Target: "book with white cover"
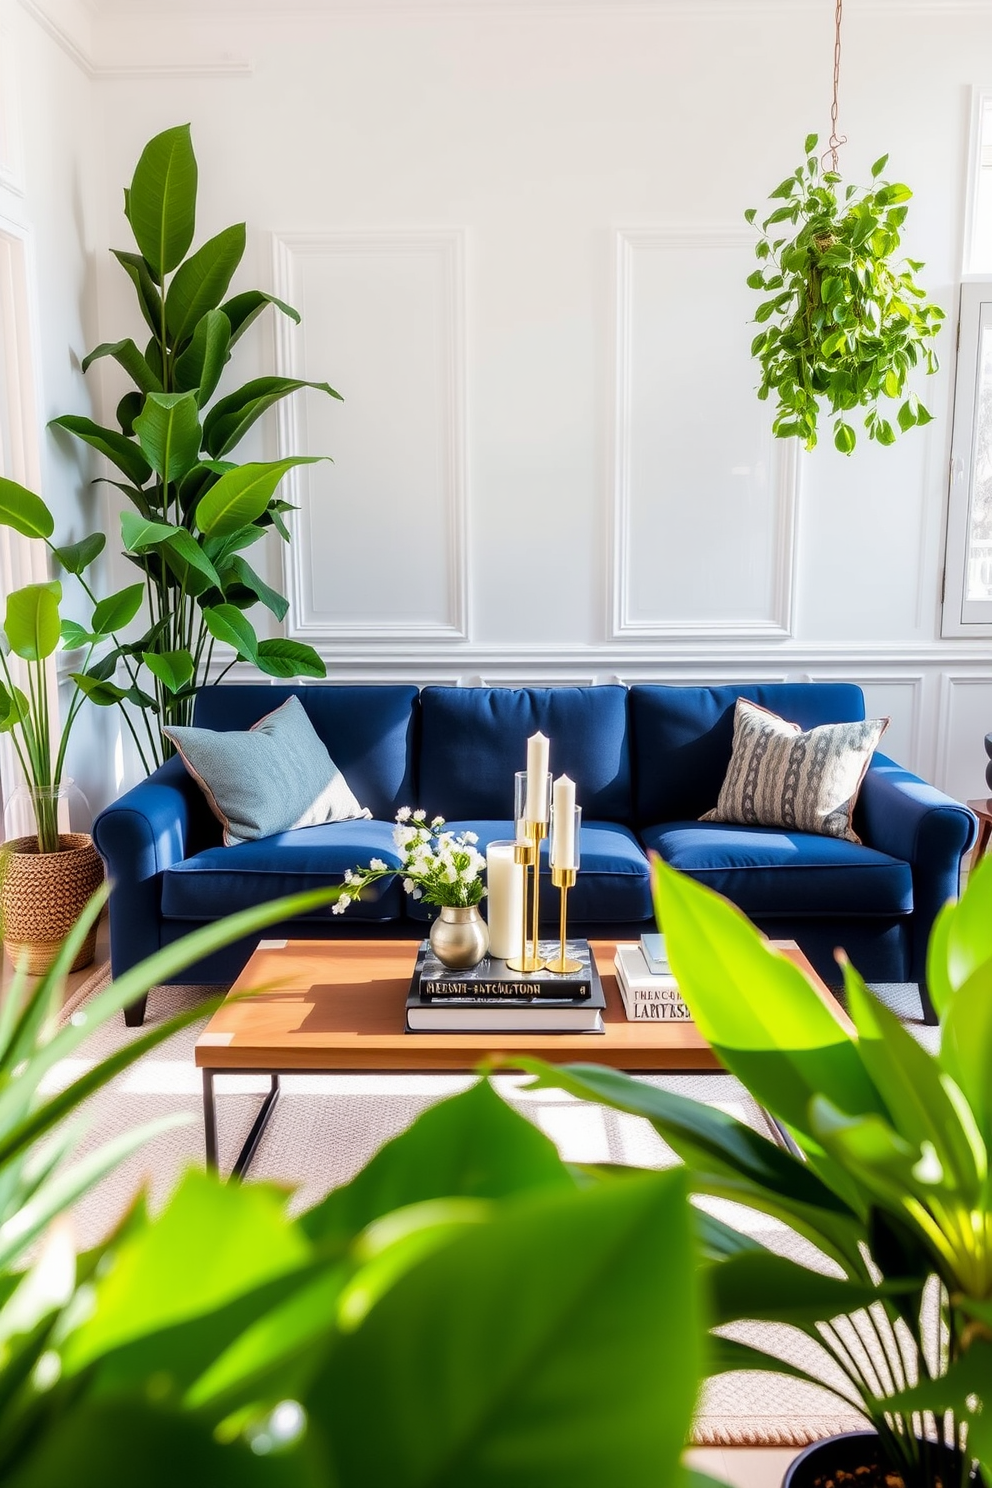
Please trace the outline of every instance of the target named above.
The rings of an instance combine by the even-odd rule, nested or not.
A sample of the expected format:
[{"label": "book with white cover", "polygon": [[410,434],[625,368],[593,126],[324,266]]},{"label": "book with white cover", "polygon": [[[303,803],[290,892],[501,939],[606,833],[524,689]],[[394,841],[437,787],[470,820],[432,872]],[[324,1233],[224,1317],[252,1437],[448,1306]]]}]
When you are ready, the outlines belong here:
[{"label": "book with white cover", "polygon": [[651,973],[648,969],[640,945],[617,945],[614,964],[617,972],[617,979],[628,1021],[691,1021],[691,1013],[681,997],[676,980],[671,974]]}]

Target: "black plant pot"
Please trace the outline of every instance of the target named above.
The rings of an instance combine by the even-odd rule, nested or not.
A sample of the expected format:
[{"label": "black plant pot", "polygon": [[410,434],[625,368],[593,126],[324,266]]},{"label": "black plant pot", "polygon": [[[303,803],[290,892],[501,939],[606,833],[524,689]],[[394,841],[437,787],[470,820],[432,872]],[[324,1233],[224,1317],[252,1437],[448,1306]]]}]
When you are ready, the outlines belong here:
[{"label": "black plant pot", "polygon": [[[838,1488],[837,1474],[856,1474],[858,1469],[878,1463],[882,1466],[881,1483],[886,1470],[893,1471],[881,1450],[877,1433],[869,1430],[842,1434],[821,1440],[804,1449],[792,1462],[784,1475],[782,1488],[812,1488],[818,1483],[823,1487],[829,1479]],[[944,1485],[955,1485],[960,1479],[959,1465],[950,1449],[935,1443],[926,1443],[930,1456],[932,1476],[939,1475]],[[972,1485],[983,1488],[983,1479],[974,1471],[969,1479]],[[854,1481],[872,1484],[872,1479],[862,1476]]]},{"label": "black plant pot", "polygon": [[992,792],[992,732],[985,735],[985,749],[989,758],[989,762],[986,768],[986,782]]}]

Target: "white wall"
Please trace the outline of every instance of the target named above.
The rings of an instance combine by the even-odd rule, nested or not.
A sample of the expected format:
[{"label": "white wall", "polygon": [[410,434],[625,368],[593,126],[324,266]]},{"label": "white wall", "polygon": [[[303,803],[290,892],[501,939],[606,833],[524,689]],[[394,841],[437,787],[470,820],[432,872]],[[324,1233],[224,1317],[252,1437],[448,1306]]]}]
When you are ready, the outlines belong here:
[{"label": "white wall", "polygon": [[[60,168],[37,203],[41,221],[63,223],[70,269],[44,313],[45,402],[63,409],[84,396],[57,351],[136,331],[129,286],[102,248],[127,244],[119,195],[148,136],[189,118],[202,179],[199,237],[247,217],[250,241],[240,285],[286,289],[305,321],[277,346],[274,324],[256,328],[240,362],[242,378],[280,364],[330,382],[346,396],[341,406],[308,394],[294,419],[267,425],[253,447],[333,454],[296,485],[304,508],[287,578],[291,631],[319,645],[333,678],[536,680],[847,677],[864,683],[871,708],[893,715],[887,749],[960,796],[984,794],[982,736],[992,723],[988,643],[938,636],[954,332],[945,333],[940,374],[920,390],[936,418],[886,451],[865,444],[847,461],[825,443],[810,457],[770,441],[747,353],[755,299],[741,283],[754,264],[742,215],[795,166],[807,131],[828,132],[833,6],[830,2],[535,0],[530,6],[381,0],[264,16],[261,4],[224,16],[221,1],[164,13],[106,2],[83,35],[78,17],[61,17],[92,66],[65,90],[88,90],[97,110],[88,189],[74,176],[81,146],[64,98],[52,103],[58,126],[30,113],[30,132],[58,129]],[[882,151],[914,191],[905,242],[933,296],[951,312],[960,275],[971,89],[992,51],[992,9],[972,1],[866,0],[845,16],[841,111],[844,176],[859,183]],[[51,70],[52,39],[38,33],[29,65]],[[118,391],[111,377],[96,390],[109,420]]]}]

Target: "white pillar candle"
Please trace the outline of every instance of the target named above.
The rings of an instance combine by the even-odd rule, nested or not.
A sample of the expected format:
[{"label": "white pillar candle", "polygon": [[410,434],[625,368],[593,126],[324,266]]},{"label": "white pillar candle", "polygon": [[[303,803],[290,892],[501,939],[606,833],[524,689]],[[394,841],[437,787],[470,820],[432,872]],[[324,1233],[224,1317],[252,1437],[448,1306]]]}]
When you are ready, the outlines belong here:
[{"label": "white pillar candle", "polygon": [[487,911],[490,939],[490,954],[505,960],[523,955],[524,866],[514,861],[514,843],[509,841],[491,842],[487,849]]},{"label": "white pillar candle", "polygon": [[527,787],[526,820],[533,822],[547,822],[548,816],[546,782],[549,764],[549,739],[539,731],[527,740]]},{"label": "white pillar candle", "polygon": [[575,819],[576,791],[575,784],[566,774],[555,780],[553,788],[553,821],[551,866],[564,869],[576,867],[575,838]]}]

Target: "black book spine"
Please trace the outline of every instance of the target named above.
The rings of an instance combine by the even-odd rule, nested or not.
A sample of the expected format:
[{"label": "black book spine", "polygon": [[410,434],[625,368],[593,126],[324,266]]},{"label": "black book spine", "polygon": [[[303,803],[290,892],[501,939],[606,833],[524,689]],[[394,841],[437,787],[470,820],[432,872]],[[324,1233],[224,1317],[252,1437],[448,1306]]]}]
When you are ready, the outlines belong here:
[{"label": "black book spine", "polygon": [[422,1002],[441,1003],[456,1000],[461,1003],[477,999],[486,1003],[529,1004],[536,999],[558,1002],[587,1001],[591,995],[590,979],[578,980],[560,977],[553,980],[515,981],[486,980],[478,977],[446,978],[421,978],[415,989]]}]

